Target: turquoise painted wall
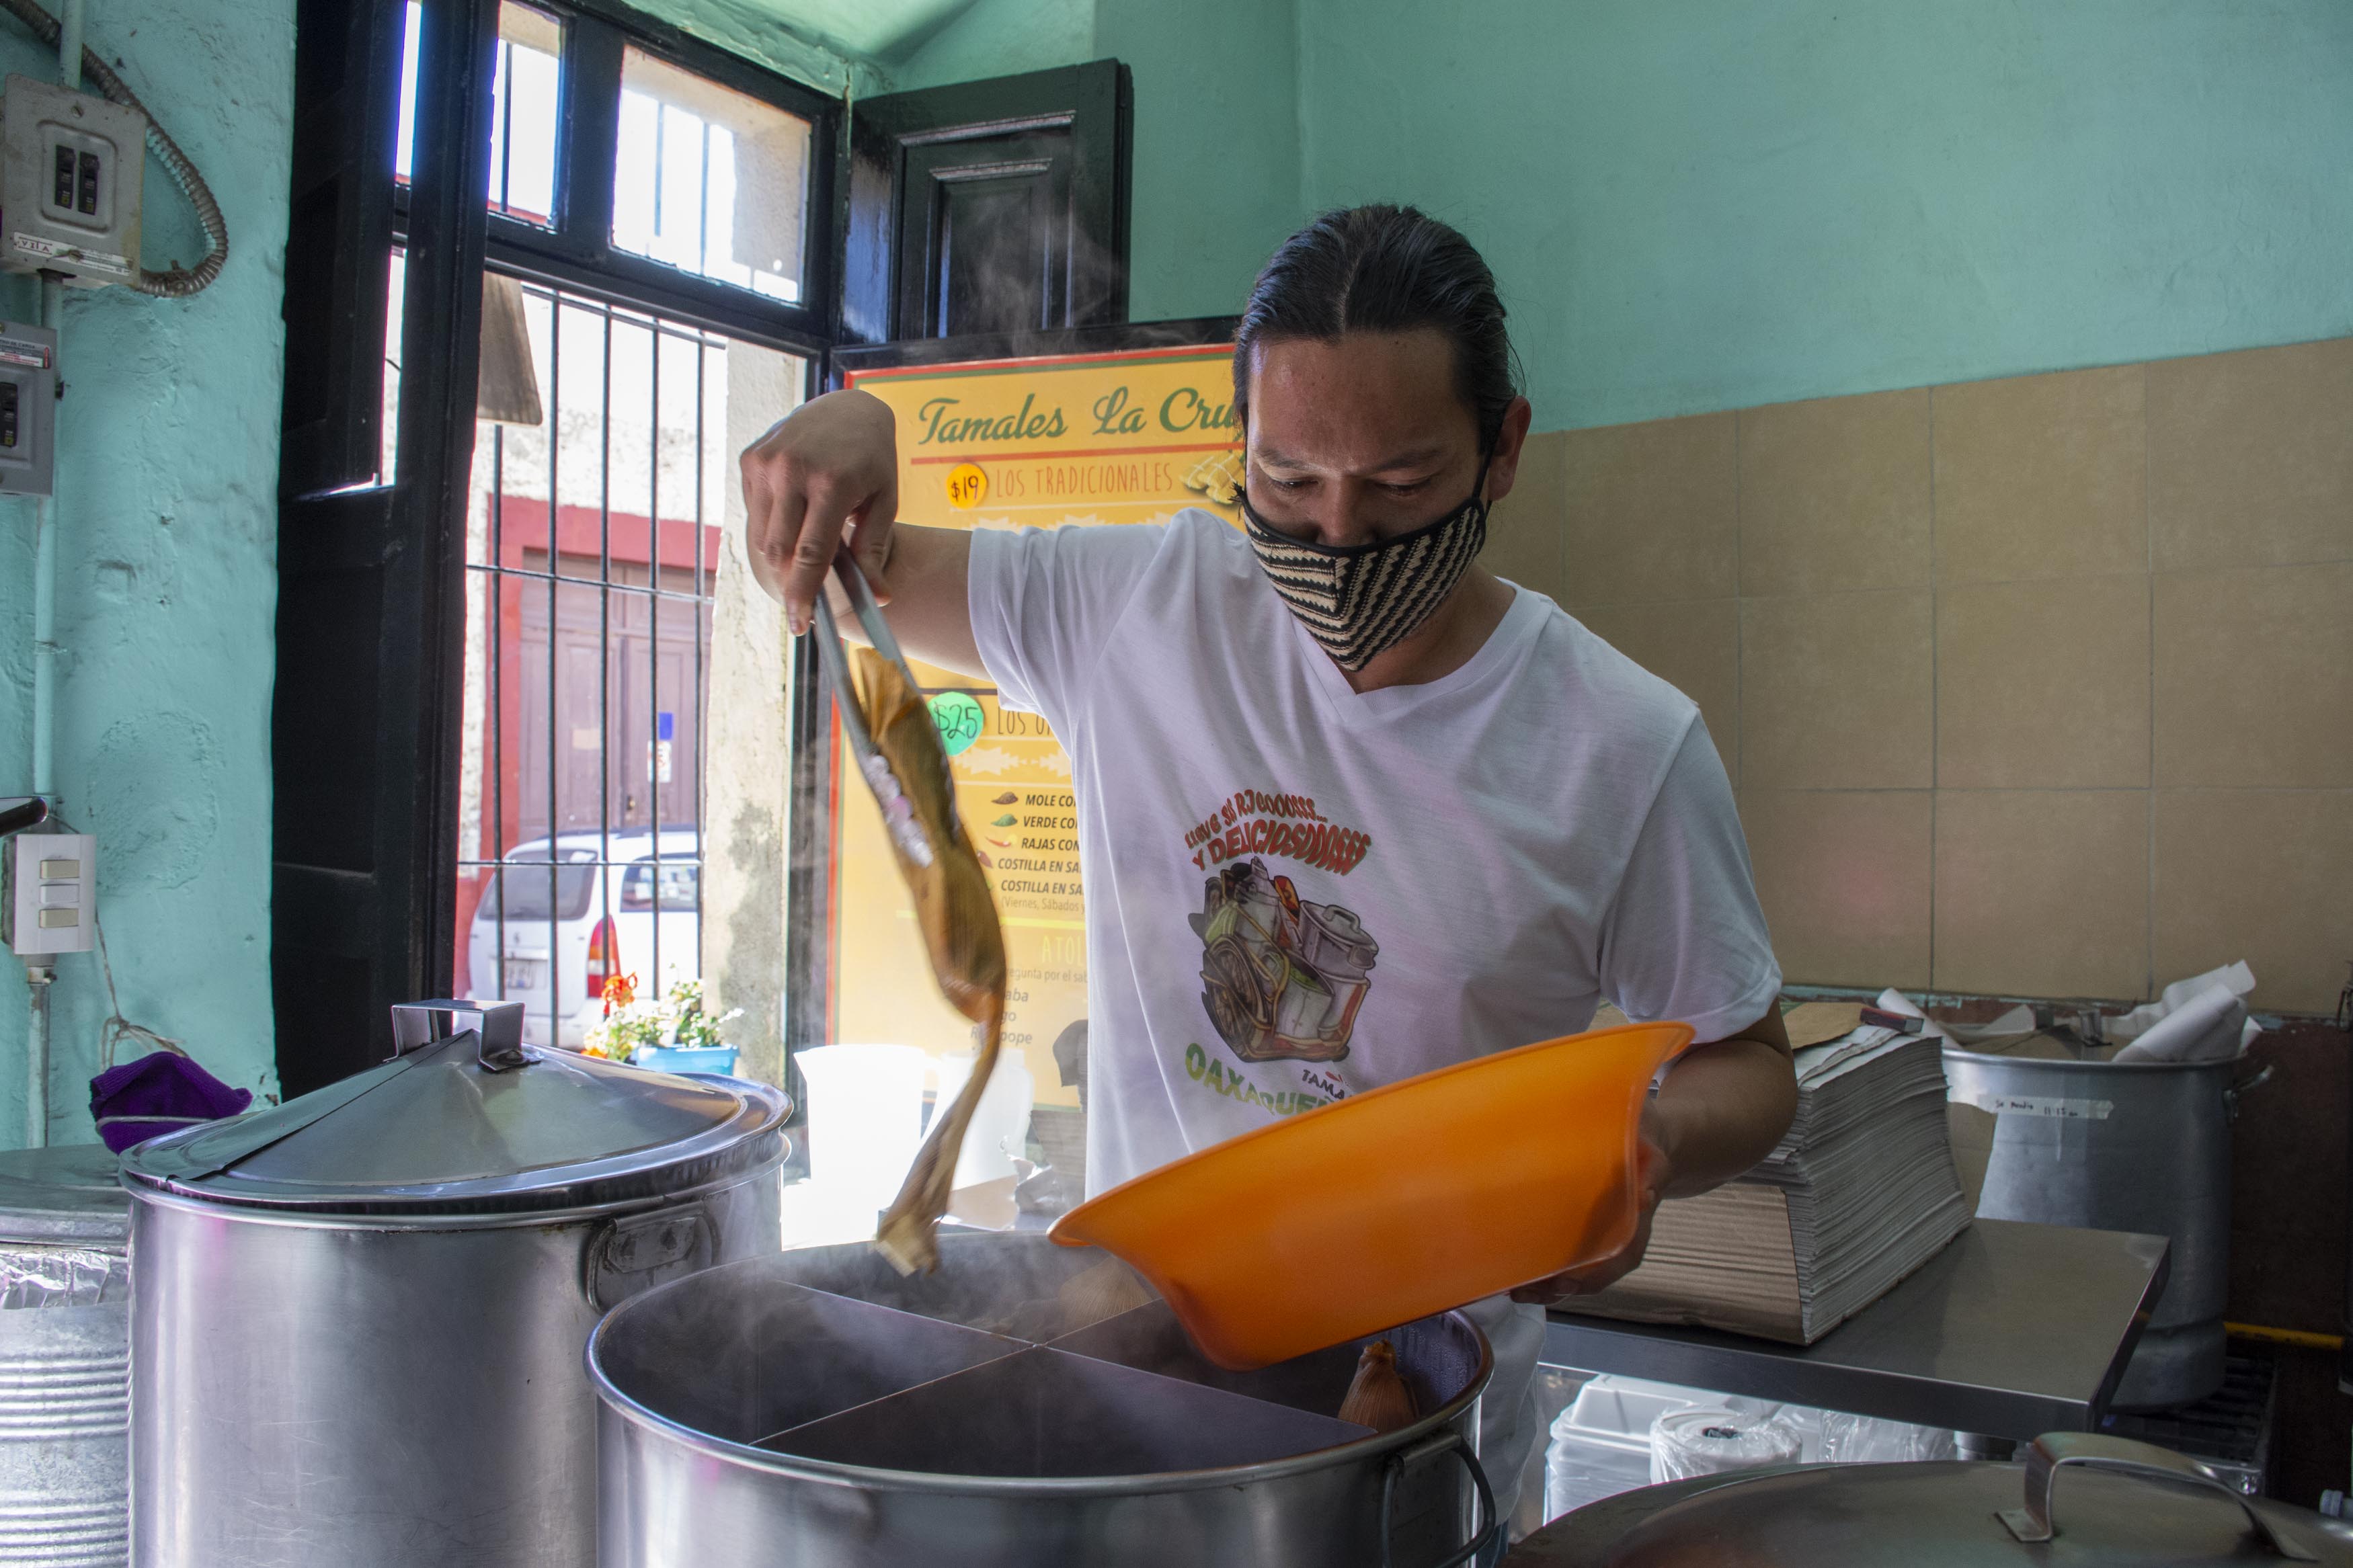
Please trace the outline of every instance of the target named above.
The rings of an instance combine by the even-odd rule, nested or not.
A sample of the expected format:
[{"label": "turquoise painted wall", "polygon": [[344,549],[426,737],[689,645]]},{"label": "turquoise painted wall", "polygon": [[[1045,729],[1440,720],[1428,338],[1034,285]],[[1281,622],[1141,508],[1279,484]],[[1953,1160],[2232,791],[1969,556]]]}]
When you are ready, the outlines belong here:
[{"label": "turquoise painted wall", "polygon": [[1098,0],[1095,42],[1098,54],[1121,59],[1132,68],[1135,103],[1130,311],[1137,321],[1237,313],[1268,255],[1303,218],[1300,170],[1302,116],[1300,35],[1291,0],[1198,0],[1177,5],[1160,0]]},{"label": "turquoise painted wall", "polygon": [[[293,51],[293,0],[109,0],[90,7],[89,42],[119,68],[206,175],[227,218],[232,258],[213,288],[187,302],[154,300],[120,289],[69,292],[61,367],[69,393],[60,405],[58,774],[67,816],[99,837],[100,907],[124,1013],[184,1042],[215,1073],[240,1087],[275,1089],[269,965],[269,762],[278,447],[283,340],[280,316],[288,200]],[[0,795],[29,788],[32,502],[0,500]],[[94,956],[72,955],[58,963],[50,1124],[54,1141],[90,1140],[87,1089],[107,1008]],[[0,1147],[22,1142],[26,997],[21,968],[0,958]],[[194,262],[201,247],[183,199],[151,159],[145,174],[146,258]],[[13,20],[0,20],[0,69],[55,78],[55,54],[38,50]],[[0,310],[24,320],[38,310],[30,280],[0,279]]]},{"label": "turquoise painted wall", "polygon": [[913,48],[884,62],[893,89],[909,89],[1080,63],[1096,58],[1094,45],[1096,0],[976,0]]},{"label": "turquoise painted wall", "polygon": [[1488,0],[1440,5],[1422,0],[1096,0],[1090,51],[1067,0],[979,0],[892,78],[912,86],[1112,55],[1134,71],[1137,106],[1133,301],[1139,319],[1233,311],[1266,251],[1314,210],[1369,199],[1409,200],[1460,224],[1503,279],[1542,429],[1589,426],[1794,398],[2293,342],[2353,331],[2353,5],[2335,0]]},{"label": "turquoise painted wall", "polygon": [[1303,191],[1311,208],[1378,198],[1413,200],[1461,225],[1495,266],[1512,310],[1540,428],[1574,427],[1803,397],[2315,339],[2353,331],[2353,5],[2334,0],[1620,0],[1570,5],[1542,0],[1433,5],[1416,0],[1300,0]]},{"label": "turquoise painted wall", "polygon": [[1091,39],[1071,18],[1073,0],[981,0],[899,68],[894,84],[922,85],[1102,55],[1128,63],[1137,89],[1133,307],[1139,319],[1232,311],[1267,250],[1314,210],[1374,198],[1413,201],[1459,224],[1488,255],[1504,285],[1542,429],[1577,426],[1802,397],[2298,341],[2353,331],[2353,7],[2339,0],[1490,0],[1435,6],[1423,0],[1096,1]]},{"label": "turquoise painted wall", "polygon": [[831,31],[847,18],[846,9],[860,0],[648,0],[641,8],[698,38],[826,92],[865,96],[888,88],[888,79],[879,62],[838,41]]}]

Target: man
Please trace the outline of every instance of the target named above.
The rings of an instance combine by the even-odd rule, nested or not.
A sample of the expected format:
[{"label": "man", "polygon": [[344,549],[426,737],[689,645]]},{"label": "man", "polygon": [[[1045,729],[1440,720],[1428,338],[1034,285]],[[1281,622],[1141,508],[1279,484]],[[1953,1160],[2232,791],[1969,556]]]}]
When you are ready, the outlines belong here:
[{"label": "man", "polygon": [[1491,273],[1461,235],[1413,210],[1377,205],[1328,214],[1285,243],[1256,281],[1237,337],[1234,391],[1245,434],[1244,532],[1197,509],[1155,526],[983,532],[894,527],[897,462],[890,409],[855,391],[812,400],[744,454],[750,562],[799,634],[845,537],[912,656],[994,681],[1005,707],[1042,713],[1072,755],[1089,927],[1089,1186],[1096,1191],[1275,1117],[1472,1057],[1583,1029],[1605,996],[1636,1017],[1689,1021],[1702,1042],[1668,1071],[1643,1121],[1644,1222],[1624,1253],[1473,1308],[1497,1352],[1481,1445],[1506,1511],[1535,1430],[1527,1388],[1541,1340],[1541,1305],[1608,1284],[1639,1262],[1657,1200],[1702,1191],[1747,1170],[1787,1130],[1797,1099],[1773,961],[1727,780],[1694,706],[1545,600],[1478,565],[1490,504],[1511,491],[1530,427]]}]

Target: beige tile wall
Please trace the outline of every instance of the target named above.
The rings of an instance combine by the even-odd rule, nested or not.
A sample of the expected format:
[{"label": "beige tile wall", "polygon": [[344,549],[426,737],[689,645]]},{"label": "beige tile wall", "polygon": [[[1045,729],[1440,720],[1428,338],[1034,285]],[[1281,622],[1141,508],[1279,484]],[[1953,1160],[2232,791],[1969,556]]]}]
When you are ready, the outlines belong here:
[{"label": "beige tile wall", "polygon": [[2168,981],[2243,956],[2258,973],[2258,1007],[2327,1012],[2353,959],[2353,338],[2178,360],[1823,400],[1535,437],[1516,489],[1496,509],[1489,563],[1543,593],[1697,701],[1736,791],[1766,911],[1790,981],[2058,998],[2142,999]]}]

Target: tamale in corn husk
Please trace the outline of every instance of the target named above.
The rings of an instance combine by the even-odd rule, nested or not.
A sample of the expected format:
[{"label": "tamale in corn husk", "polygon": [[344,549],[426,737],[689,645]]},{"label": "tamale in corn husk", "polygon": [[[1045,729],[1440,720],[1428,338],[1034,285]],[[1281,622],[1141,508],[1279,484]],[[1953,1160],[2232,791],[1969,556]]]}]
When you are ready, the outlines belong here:
[{"label": "tamale in corn husk", "polygon": [[938,1110],[902,1187],[879,1224],[875,1246],[902,1273],[928,1272],[939,1264],[935,1228],[946,1208],[962,1142],[998,1058],[1008,968],[1001,925],[986,877],[953,809],[952,781],[930,710],[894,662],[863,647],[850,650],[866,728],[902,791],[898,799],[880,801],[889,827],[894,814],[910,814],[915,832],[889,834],[939,986],[947,1002],[981,1028],[981,1044],[971,1074],[954,1100]]},{"label": "tamale in corn husk", "polygon": [[1409,1426],[1418,1416],[1414,1397],[1398,1367],[1392,1344],[1385,1339],[1375,1341],[1363,1349],[1354,1378],[1337,1415],[1341,1421],[1354,1423],[1384,1433]]}]

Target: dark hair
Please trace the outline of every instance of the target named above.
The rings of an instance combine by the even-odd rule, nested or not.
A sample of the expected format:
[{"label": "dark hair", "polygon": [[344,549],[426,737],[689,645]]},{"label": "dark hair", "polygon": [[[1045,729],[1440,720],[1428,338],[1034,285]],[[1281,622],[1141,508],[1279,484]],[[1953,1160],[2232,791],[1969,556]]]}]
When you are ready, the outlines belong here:
[{"label": "dark hair", "polygon": [[1282,243],[1255,279],[1237,332],[1233,369],[1236,415],[1246,417],[1251,354],[1261,342],[1287,338],[1335,342],[1348,331],[1398,332],[1426,328],[1440,331],[1454,345],[1459,392],[1474,415],[1482,448],[1493,446],[1519,384],[1502,305],[1491,271],[1475,248],[1456,229],[1413,208],[1383,204],[1327,212]]}]

